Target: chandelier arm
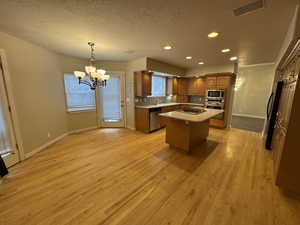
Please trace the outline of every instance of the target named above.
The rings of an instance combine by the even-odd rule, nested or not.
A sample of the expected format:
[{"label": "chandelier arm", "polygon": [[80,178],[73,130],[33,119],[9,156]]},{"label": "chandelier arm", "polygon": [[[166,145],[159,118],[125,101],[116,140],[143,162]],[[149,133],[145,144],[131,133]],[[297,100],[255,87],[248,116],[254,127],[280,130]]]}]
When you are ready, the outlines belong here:
[{"label": "chandelier arm", "polygon": [[82,81],[81,79],[80,84],[84,84],[90,87],[91,88],[93,88],[92,84],[90,82],[83,80]]}]

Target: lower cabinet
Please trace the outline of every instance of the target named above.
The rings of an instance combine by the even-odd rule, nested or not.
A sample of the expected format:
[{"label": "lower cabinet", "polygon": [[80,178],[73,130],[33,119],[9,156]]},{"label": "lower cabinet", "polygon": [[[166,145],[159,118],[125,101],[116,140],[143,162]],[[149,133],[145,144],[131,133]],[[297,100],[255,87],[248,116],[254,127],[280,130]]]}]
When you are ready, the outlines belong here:
[{"label": "lower cabinet", "polygon": [[148,108],[140,108],[136,107],[135,110],[135,126],[137,131],[140,131],[145,133],[149,133],[150,131],[150,113]]}]

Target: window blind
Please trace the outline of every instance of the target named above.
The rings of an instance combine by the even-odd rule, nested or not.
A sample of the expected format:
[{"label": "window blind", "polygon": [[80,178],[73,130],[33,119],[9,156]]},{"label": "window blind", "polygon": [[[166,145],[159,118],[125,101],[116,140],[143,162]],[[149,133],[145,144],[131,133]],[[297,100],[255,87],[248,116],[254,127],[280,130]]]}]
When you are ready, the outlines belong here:
[{"label": "window blind", "polygon": [[111,76],[108,82],[106,87],[102,89],[103,115],[103,117],[104,121],[117,122],[121,119],[121,96],[120,89],[121,91],[120,82],[120,78],[118,77],[113,77]]},{"label": "window blind", "polygon": [[[65,89],[67,105],[68,110],[71,111],[81,110],[88,109],[94,109],[96,108],[95,101],[95,91],[91,90],[89,86],[83,84],[79,84],[78,79],[74,75],[70,74],[65,74],[64,77]],[[89,78],[87,77],[82,78],[88,80]]]}]

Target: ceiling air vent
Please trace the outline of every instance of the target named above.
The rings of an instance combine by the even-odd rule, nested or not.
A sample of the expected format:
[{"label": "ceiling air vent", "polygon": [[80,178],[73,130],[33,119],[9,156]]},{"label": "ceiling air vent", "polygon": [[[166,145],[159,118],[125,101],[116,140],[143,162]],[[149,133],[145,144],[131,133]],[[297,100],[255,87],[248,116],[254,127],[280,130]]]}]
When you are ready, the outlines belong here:
[{"label": "ceiling air vent", "polygon": [[263,0],[260,0],[253,2],[241,7],[234,10],[233,11],[235,16],[239,16],[247,14],[255,11],[259,9],[261,9],[265,7],[265,1]]}]

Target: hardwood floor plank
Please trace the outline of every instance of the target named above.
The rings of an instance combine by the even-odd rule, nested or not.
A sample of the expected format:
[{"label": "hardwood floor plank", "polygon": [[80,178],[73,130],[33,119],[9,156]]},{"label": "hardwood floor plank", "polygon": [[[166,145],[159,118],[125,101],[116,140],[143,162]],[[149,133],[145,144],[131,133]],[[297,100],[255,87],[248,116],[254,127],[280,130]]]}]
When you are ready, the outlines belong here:
[{"label": "hardwood floor plank", "polygon": [[102,129],[69,136],[31,158],[10,169],[10,173],[0,185],[0,225],[26,225],[37,224],[74,225],[78,224],[91,225],[235,225],[293,225],[300,224],[300,202],[284,196],[274,184],[272,152],[264,151],[260,134],[236,129],[226,130],[211,129],[208,141],[202,145],[200,149],[195,149],[189,154],[176,149],[171,149],[165,142],[165,131],[161,130],[150,134],[145,134],[125,129]]}]

